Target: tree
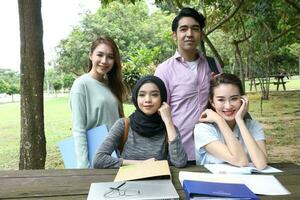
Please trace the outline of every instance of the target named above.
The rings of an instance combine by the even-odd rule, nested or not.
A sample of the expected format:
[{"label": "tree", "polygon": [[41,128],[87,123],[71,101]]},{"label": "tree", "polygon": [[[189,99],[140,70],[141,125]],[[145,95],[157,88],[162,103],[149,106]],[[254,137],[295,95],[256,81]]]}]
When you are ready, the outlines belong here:
[{"label": "tree", "polygon": [[8,93],[7,92],[9,86],[7,82],[1,79],[0,80],[0,94],[4,93]]},{"label": "tree", "polygon": [[21,78],[21,131],[20,152],[19,169],[44,169],[46,156],[46,140],[44,130],[43,90],[44,72],[43,29],[41,10],[41,0],[18,0],[20,29],[21,51],[21,62],[20,66]]},{"label": "tree", "polygon": [[71,74],[63,74],[63,87],[64,89],[68,89],[68,91],[71,87],[75,79]]},{"label": "tree", "polygon": [[9,86],[6,93],[9,95],[11,95],[12,101],[13,103],[14,101],[14,94],[19,94],[20,93],[20,89],[18,85],[14,84],[13,84],[9,85]]},{"label": "tree", "polygon": [[61,90],[63,85],[61,81],[54,81],[53,83],[53,87],[55,91],[56,94],[57,92],[57,91]]}]

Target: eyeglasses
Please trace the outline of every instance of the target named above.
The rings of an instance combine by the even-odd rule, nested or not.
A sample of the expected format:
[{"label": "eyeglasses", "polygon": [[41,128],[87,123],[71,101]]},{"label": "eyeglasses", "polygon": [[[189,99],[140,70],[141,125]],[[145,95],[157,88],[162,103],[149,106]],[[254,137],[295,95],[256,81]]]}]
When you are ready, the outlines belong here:
[{"label": "eyeglasses", "polygon": [[127,196],[137,196],[141,194],[140,190],[131,188],[127,187],[129,188],[119,189],[127,183],[125,182],[124,182],[122,183],[116,187],[112,187],[108,188],[111,189],[105,193],[104,196],[107,199],[109,199]]}]

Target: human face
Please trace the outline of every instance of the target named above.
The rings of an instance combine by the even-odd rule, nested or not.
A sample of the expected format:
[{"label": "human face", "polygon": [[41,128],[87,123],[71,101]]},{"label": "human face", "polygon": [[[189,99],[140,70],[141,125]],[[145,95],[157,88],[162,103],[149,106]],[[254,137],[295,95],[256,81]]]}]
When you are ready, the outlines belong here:
[{"label": "human face", "polygon": [[178,48],[179,52],[193,52],[197,51],[197,46],[199,45],[202,33],[201,30],[199,23],[193,18],[191,17],[184,17],[179,20],[178,25],[176,32],[173,32],[173,39],[178,42],[177,43]]},{"label": "human face", "polygon": [[237,86],[232,84],[221,84],[215,88],[214,91],[214,95],[211,103],[217,113],[229,123],[235,123],[235,116],[241,106],[241,95]]},{"label": "human face", "polygon": [[114,64],[114,56],[112,48],[108,45],[103,43],[100,43],[89,56],[89,57],[92,62],[92,68],[90,72],[93,78],[98,79],[96,80],[101,80],[105,77],[103,76],[108,73],[112,68]]},{"label": "human face", "polygon": [[153,83],[144,83],[140,88],[138,92],[137,102],[140,110],[147,115],[151,115],[157,112],[161,105],[161,99],[160,92],[157,86]]}]

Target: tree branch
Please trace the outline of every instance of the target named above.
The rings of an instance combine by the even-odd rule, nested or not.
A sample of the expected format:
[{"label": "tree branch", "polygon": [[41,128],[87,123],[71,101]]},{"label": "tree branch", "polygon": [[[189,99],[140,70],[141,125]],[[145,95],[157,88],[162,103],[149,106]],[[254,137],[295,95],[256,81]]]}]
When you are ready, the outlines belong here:
[{"label": "tree branch", "polygon": [[182,9],[183,7],[179,0],[175,0],[176,4],[178,8]]},{"label": "tree branch", "polygon": [[281,37],[289,32],[295,28],[300,25],[300,22],[294,25],[288,29],[279,34],[271,39],[270,42],[273,42]]},{"label": "tree branch", "polygon": [[218,52],[215,48],[213,44],[211,42],[207,36],[208,35],[203,34],[203,38],[204,40],[210,48],[216,58],[221,66],[222,67],[224,67],[224,63],[221,57]]},{"label": "tree branch", "polygon": [[285,0],[285,2],[287,2],[289,4],[299,12],[300,12],[300,7],[297,3],[292,0]]},{"label": "tree branch", "polygon": [[242,5],[244,1],[245,0],[239,0],[238,3],[238,4],[230,14],[217,24],[208,31],[207,30],[206,35],[208,35],[217,29],[221,26],[226,22],[229,20],[235,15]]}]

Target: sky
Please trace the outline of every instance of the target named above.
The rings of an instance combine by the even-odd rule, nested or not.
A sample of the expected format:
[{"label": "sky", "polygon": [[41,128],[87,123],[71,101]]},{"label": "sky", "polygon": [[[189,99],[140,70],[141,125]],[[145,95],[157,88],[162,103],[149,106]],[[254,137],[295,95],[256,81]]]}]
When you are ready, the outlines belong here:
[{"label": "sky", "polygon": [[[55,47],[59,44],[60,40],[66,38],[71,31],[73,26],[78,25],[80,18],[80,14],[88,10],[94,13],[100,6],[100,0],[42,0],[42,14],[44,35],[43,36],[43,41],[45,57],[45,67],[49,68],[48,62],[52,60],[55,56]],[[16,71],[20,71],[20,45],[19,24],[18,7],[17,0],[0,0],[0,25],[1,29],[0,34],[0,68],[10,69]],[[153,5],[154,0],[146,0],[150,9],[150,12],[157,8]]]},{"label": "sky", "polygon": [[[48,63],[54,56],[54,50],[61,39],[66,38],[71,31],[73,26],[74,26],[79,22],[80,18],[79,14],[87,10],[94,12],[99,8],[100,4],[99,0],[42,0],[42,13],[44,34],[43,38],[45,57],[45,67],[47,67]],[[1,29],[0,36],[0,68],[8,68],[19,72],[20,60],[20,46],[19,25],[19,21],[17,0],[0,0],[0,25]]]}]

